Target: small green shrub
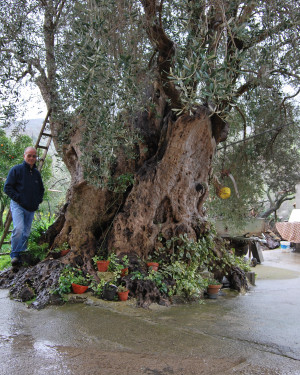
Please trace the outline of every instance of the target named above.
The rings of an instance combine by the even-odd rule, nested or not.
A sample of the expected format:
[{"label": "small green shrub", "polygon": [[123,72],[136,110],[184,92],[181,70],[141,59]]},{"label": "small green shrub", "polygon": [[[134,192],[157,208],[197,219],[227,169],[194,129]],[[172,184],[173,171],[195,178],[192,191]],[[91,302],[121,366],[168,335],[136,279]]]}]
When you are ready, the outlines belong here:
[{"label": "small green shrub", "polygon": [[164,279],[165,279],[164,274],[161,273],[157,271],[152,270],[149,274],[149,275],[144,278],[144,280],[149,280],[153,281],[162,294],[168,294],[169,290],[167,285]]},{"label": "small green shrub", "polygon": [[31,232],[28,240],[28,244],[27,248],[30,254],[32,262],[37,262],[41,261],[46,258],[48,253],[49,245],[48,243],[40,243],[40,239],[42,235],[46,232],[50,225],[52,225],[55,219],[54,214],[51,218],[51,216],[40,215],[40,217],[33,222]]},{"label": "small green shrub", "polygon": [[92,289],[93,293],[96,297],[100,298],[102,295],[103,290],[106,283],[107,282],[103,279],[100,280],[100,282],[96,282],[96,280],[94,279],[91,280],[90,288]]},{"label": "small green shrub", "polygon": [[130,274],[130,278],[133,280],[144,280],[146,276],[147,275],[145,275],[139,271],[134,271]]},{"label": "small green shrub", "polygon": [[30,254],[31,262],[36,262],[36,263],[45,259],[48,253],[49,245],[48,243],[39,244],[32,242],[28,244],[28,251]]},{"label": "small green shrub", "polygon": [[[166,280],[174,280],[174,285],[168,288],[168,295],[174,294],[182,296],[187,299],[196,297],[201,295],[203,291],[207,288],[207,280],[201,276],[201,272],[207,270],[209,271],[218,270],[225,274],[225,269],[237,266],[246,272],[250,269],[249,265],[240,257],[235,256],[233,252],[226,251],[225,246],[219,250],[222,251],[222,258],[221,259],[216,256],[214,250],[216,245],[215,242],[216,236],[213,228],[208,234],[196,241],[189,239],[187,234],[182,235],[166,240],[161,233],[158,238],[162,246],[152,254],[152,258],[159,259],[160,267],[155,276],[157,284],[162,283],[168,284]],[[158,287],[162,290],[165,289],[164,285]]]}]

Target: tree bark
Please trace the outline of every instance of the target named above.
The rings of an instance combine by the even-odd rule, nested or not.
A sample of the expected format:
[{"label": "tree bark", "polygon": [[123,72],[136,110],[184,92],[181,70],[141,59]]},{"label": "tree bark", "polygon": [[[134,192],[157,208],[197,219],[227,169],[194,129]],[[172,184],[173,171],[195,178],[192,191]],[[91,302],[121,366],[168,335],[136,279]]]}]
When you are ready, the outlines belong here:
[{"label": "tree bark", "polygon": [[154,156],[143,164],[136,174],[135,184],[127,199],[121,211],[117,216],[109,236],[108,246],[119,252],[128,252],[133,251],[143,257],[156,248],[157,236],[161,231],[167,239],[187,232],[190,238],[197,239],[201,231],[201,223],[203,219],[203,204],[208,194],[208,179],[211,167],[211,162],[216,144],[212,135],[212,128],[207,109],[200,106],[194,115],[181,117],[173,122],[169,116],[166,120],[164,139]]}]

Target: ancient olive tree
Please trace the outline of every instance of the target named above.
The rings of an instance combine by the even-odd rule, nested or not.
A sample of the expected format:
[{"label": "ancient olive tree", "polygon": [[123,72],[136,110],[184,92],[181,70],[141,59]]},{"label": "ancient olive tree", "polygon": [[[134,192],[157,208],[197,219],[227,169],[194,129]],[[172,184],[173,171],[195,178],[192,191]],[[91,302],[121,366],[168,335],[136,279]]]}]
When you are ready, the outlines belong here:
[{"label": "ancient olive tree", "polygon": [[[299,27],[299,5],[294,1],[242,1],[238,0],[178,1],[133,0],[125,1],[95,1],[42,0],[18,2],[6,0],[1,9],[1,64],[3,68],[3,89],[16,88],[21,80],[28,80],[37,86],[51,114],[51,130],[55,144],[71,174],[71,183],[64,209],[48,237],[51,244],[68,242],[73,250],[68,259],[91,270],[91,257],[99,247],[107,251],[132,252],[145,257],[158,246],[158,234],[168,238],[185,233],[192,239],[198,239],[207,230],[204,203],[208,196],[213,173],[212,164],[218,144],[225,141],[230,130],[230,117],[236,117],[234,132],[237,138],[251,130],[258,133],[259,127],[246,124],[251,105],[259,112],[257,97],[263,90],[268,101],[279,93],[284,83],[296,88],[299,78],[295,71],[299,64],[296,35]],[[14,107],[7,100],[5,110],[10,113]],[[273,127],[272,122],[263,120],[265,127]]]}]

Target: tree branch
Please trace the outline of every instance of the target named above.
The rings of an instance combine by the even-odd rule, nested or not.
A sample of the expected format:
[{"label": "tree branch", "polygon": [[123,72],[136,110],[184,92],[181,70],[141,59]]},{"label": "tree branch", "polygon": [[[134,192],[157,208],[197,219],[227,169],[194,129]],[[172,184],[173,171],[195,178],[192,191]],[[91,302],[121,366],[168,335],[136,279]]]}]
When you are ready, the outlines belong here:
[{"label": "tree branch", "polygon": [[300,93],[300,89],[298,89],[296,93],[290,96],[286,96],[282,101],[280,106],[283,106],[285,101],[289,99],[291,99],[295,97]]},{"label": "tree branch", "polygon": [[64,9],[65,1],[66,0],[62,0],[60,4],[59,5],[58,9],[56,13],[56,17],[54,23],[54,27],[56,28],[62,13],[63,7]]},{"label": "tree branch", "polygon": [[290,193],[292,192],[286,192],[285,194],[278,199],[273,202],[270,203],[273,204],[269,209],[262,213],[259,217],[262,218],[266,218],[270,215],[275,212],[279,209],[283,202],[290,200],[292,200],[296,197],[295,196],[289,197],[288,195],[292,194]]},{"label": "tree branch", "polygon": [[280,74],[295,78],[298,80],[300,80],[300,77],[296,74],[289,72],[285,69],[277,69],[270,71],[269,74],[280,73]]},{"label": "tree branch", "polygon": [[156,0],[140,0],[145,10],[146,22],[146,31],[150,40],[158,52],[157,61],[157,67],[164,91],[167,96],[170,99],[172,108],[182,108],[179,91],[176,89],[174,84],[170,81],[169,76],[170,69],[173,64],[173,59],[175,52],[174,42],[167,36],[163,28],[161,18],[163,0],[161,0],[160,5],[156,6]]},{"label": "tree branch", "polygon": [[257,1],[251,1],[251,2],[245,5],[244,6],[243,10],[240,15],[237,21],[237,25],[240,25],[246,22],[252,15],[253,10],[254,10],[257,5]]},{"label": "tree branch", "polygon": [[257,87],[259,84],[258,80],[256,78],[252,77],[246,83],[239,87],[233,96],[235,97],[239,97],[241,96],[248,91],[253,88]]},{"label": "tree branch", "polygon": [[251,43],[247,43],[249,44],[243,46],[243,47],[245,50],[250,48],[255,45],[258,44],[266,39],[272,35],[277,34],[281,31],[283,32],[284,31],[291,26],[286,22],[285,21],[283,22],[278,24],[272,28],[268,28],[264,30],[263,30],[255,37],[254,35],[251,39]]}]

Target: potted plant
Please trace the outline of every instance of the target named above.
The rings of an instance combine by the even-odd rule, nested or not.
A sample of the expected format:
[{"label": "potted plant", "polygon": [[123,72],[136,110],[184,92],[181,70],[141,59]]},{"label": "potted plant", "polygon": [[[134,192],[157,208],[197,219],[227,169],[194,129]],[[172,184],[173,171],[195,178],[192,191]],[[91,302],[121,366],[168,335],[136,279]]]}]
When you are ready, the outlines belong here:
[{"label": "potted plant", "polygon": [[208,284],[207,289],[207,293],[210,299],[211,298],[217,298],[217,296],[222,286],[222,283],[215,279],[208,279],[207,284]]},{"label": "potted plant", "polygon": [[70,247],[68,243],[66,242],[65,242],[59,247],[60,251],[60,256],[62,257],[69,253],[70,249]]},{"label": "potted plant", "polygon": [[83,275],[77,275],[79,276],[74,276],[74,277],[71,284],[73,293],[77,294],[81,294],[87,291],[89,282]]},{"label": "potted plant", "polygon": [[102,297],[104,299],[110,301],[114,301],[117,295],[117,286],[111,283],[106,283],[103,288]]},{"label": "potted plant", "polygon": [[152,257],[154,256],[149,255],[148,260],[146,263],[149,270],[157,271],[159,266],[159,262],[154,258]]},{"label": "potted plant", "polygon": [[69,244],[66,242],[63,243],[63,244],[59,246],[52,249],[50,253],[53,258],[55,259],[65,256],[68,252],[69,254],[70,249]]},{"label": "potted plant", "polygon": [[129,291],[126,286],[120,285],[119,284],[117,291],[119,300],[122,301],[126,301],[128,298]]},{"label": "potted plant", "polygon": [[107,272],[110,262],[110,260],[108,259],[104,259],[104,257],[102,256],[95,256],[91,259],[93,260],[95,265],[96,265],[99,272]]},{"label": "potted plant", "polygon": [[120,277],[123,277],[127,275],[128,274],[128,270],[129,260],[127,255],[125,255],[120,259],[115,253],[111,253],[109,256],[110,263],[109,264],[108,271],[113,272],[116,280],[117,279]]},{"label": "potted plant", "polygon": [[159,263],[157,262],[152,261],[148,261],[147,264],[147,266],[149,270],[158,271],[159,265]]},{"label": "potted plant", "polygon": [[[83,273],[83,271],[77,268],[72,267],[68,265],[61,271],[60,276],[58,281],[58,285],[54,292],[58,294],[63,297],[64,295],[69,293],[72,291],[76,294],[78,289],[77,290],[76,285],[73,289],[73,284],[84,286],[84,288],[80,288],[82,294],[82,290],[86,289],[87,291],[90,278],[91,278],[89,274],[85,276]],[[76,291],[73,290],[75,289]]]}]

